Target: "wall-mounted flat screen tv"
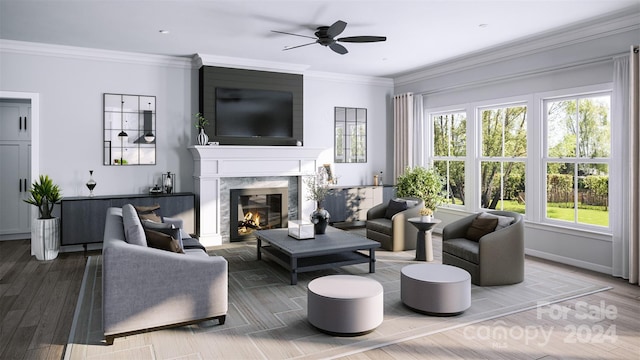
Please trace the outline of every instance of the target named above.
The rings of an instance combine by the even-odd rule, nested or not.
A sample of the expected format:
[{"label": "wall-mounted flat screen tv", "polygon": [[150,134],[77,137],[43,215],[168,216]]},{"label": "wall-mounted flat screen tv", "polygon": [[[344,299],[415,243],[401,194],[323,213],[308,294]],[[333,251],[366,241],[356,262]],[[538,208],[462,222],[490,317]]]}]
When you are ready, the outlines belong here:
[{"label": "wall-mounted flat screen tv", "polygon": [[292,92],[282,91],[251,89],[216,88],[215,111],[215,135],[220,137],[265,138],[293,138],[293,96]]}]

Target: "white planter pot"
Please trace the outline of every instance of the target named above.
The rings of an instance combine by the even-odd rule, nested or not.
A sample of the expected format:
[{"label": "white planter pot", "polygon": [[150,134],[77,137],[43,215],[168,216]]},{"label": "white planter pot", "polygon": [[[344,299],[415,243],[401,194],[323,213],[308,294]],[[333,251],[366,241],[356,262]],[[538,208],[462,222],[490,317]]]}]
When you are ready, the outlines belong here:
[{"label": "white planter pot", "polygon": [[53,260],[58,256],[60,245],[60,218],[53,218],[51,219],[34,219],[32,224],[31,235],[31,241],[34,254],[38,260]]}]

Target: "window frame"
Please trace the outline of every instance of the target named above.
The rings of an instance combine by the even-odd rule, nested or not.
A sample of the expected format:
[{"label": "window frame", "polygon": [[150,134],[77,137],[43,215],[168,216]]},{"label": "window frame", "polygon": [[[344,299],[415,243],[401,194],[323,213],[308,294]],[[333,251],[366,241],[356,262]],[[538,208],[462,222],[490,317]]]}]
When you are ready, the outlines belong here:
[{"label": "window frame", "polygon": [[[531,114],[529,101],[525,98],[519,98],[518,100],[510,99],[507,101],[501,101],[487,102],[482,105],[474,107],[474,120],[476,127],[479,131],[476,131],[475,135],[476,155],[474,160],[476,168],[476,191],[475,195],[477,199],[478,209],[485,210],[494,210],[482,207],[482,163],[498,162],[501,169],[503,169],[506,162],[519,162],[524,164],[525,184],[525,194],[526,194],[528,174],[528,160],[530,156],[529,147],[530,136],[527,132],[525,156],[508,156],[504,154],[505,135],[504,126],[502,134],[502,151],[501,156],[491,156],[483,154],[483,123],[482,112],[488,110],[515,107],[525,107],[525,129],[528,129]],[[505,181],[504,176],[500,176],[500,185],[501,199],[503,200],[505,185]],[[527,207],[525,202],[523,217],[527,212]],[[495,210],[499,211],[504,210],[496,208]]]},{"label": "window frame", "polygon": [[[609,160],[609,228],[587,224],[571,223],[546,218],[546,206],[541,199],[546,203],[546,163],[545,158],[547,146],[543,99],[568,97],[589,94],[609,93],[611,97],[610,120],[610,158],[615,159],[624,155],[625,148],[623,119],[615,119],[613,83],[607,82],[597,84],[540,92],[533,92],[519,96],[489,99],[429,108],[426,101],[423,111],[423,125],[422,140],[424,144],[424,157],[418,165],[427,166],[433,163],[434,138],[431,129],[432,115],[441,113],[463,111],[467,111],[467,153],[465,167],[465,175],[466,193],[464,206],[440,205],[439,210],[453,214],[460,210],[469,213],[481,211],[480,202],[479,186],[471,188],[468,184],[478,184],[480,180],[480,171],[478,157],[481,151],[480,132],[477,122],[479,108],[520,103],[527,105],[527,156],[524,160],[526,168],[526,198],[531,200],[525,202],[525,220],[529,227],[550,228],[579,236],[595,236],[608,242],[617,224],[616,219],[624,214],[620,209],[624,202],[624,189],[616,185],[621,183],[621,176],[624,164]],[[593,159],[585,159],[589,162]]]},{"label": "window frame", "polygon": [[[611,185],[612,181],[612,173],[615,168],[613,161],[614,145],[614,119],[612,118],[613,94],[612,85],[604,84],[586,88],[568,89],[546,94],[541,94],[539,100],[541,110],[540,115],[542,127],[542,139],[541,174],[540,178],[542,199],[541,206],[540,221],[546,223],[564,227],[611,233],[612,229],[612,213],[611,208],[615,206],[610,202],[613,198]],[[602,96],[609,96],[609,131],[610,135],[609,146],[609,157],[605,158],[601,157],[593,158],[579,155],[577,147],[575,157],[549,157],[549,139],[547,135],[549,130],[548,114],[546,108],[547,102],[567,100],[577,100]],[[574,207],[577,203],[578,184],[577,179],[579,166],[587,164],[598,164],[607,165],[609,182],[608,197],[608,226],[603,226],[579,222],[578,207],[574,208],[574,221],[565,221],[548,217],[547,202],[547,179],[548,165],[552,163],[569,163],[574,167],[572,189],[574,197]]]},{"label": "window frame", "polygon": [[[468,157],[469,151],[468,142],[469,133],[468,129],[469,125],[469,120],[467,108],[458,108],[449,110],[429,112],[427,116],[428,126],[426,126],[432,139],[430,149],[431,156],[430,163],[433,164],[437,161],[445,161],[447,162],[458,161],[462,162],[465,170],[464,175],[464,185],[466,190],[467,179]],[[465,152],[465,156],[445,155],[435,155],[435,130],[434,119],[435,117],[462,113],[465,117]],[[466,196],[465,198],[464,204],[456,204],[448,203],[441,205],[451,208],[465,209],[468,200]],[[448,174],[439,174],[445,178],[445,185],[447,189],[447,196],[450,194],[449,185],[450,183]]]}]

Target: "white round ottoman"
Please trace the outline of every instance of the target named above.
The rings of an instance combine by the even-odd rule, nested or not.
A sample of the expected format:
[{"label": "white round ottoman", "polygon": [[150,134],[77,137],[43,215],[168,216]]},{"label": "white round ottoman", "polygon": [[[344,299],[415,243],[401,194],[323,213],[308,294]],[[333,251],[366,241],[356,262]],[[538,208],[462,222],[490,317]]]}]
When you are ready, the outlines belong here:
[{"label": "white round ottoman", "polygon": [[384,314],[383,303],[383,287],[378,281],[360,276],[346,275],[331,275],[314,279],[308,285],[308,299],[307,308],[308,320],[313,326],[326,333],[339,336],[358,336],[372,331],[382,323]]},{"label": "white round ottoman", "polygon": [[436,264],[415,264],[406,266],[401,271],[401,300],[407,306],[419,312],[434,315],[444,316],[460,314],[470,307],[471,301],[471,275],[463,269],[448,265]]}]

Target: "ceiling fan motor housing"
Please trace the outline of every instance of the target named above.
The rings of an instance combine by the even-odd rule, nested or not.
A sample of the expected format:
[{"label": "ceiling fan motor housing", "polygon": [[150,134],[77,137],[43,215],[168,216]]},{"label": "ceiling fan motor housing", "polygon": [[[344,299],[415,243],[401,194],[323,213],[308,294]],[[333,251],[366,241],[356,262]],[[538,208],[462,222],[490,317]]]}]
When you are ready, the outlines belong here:
[{"label": "ceiling fan motor housing", "polygon": [[329,28],[329,26],[320,26],[315,33],[315,35],[318,39],[317,42],[322,45],[326,46],[330,45],[335,42],[334,38],[327,34],[327,32]]}]

